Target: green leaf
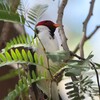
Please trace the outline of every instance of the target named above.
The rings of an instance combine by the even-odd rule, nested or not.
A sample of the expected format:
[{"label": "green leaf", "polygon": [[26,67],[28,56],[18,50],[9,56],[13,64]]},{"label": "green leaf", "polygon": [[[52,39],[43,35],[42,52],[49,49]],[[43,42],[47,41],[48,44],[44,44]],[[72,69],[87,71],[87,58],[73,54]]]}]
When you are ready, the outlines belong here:
[{"label": "green leaf", "polygon": [[10,6],[8,5],[7,4],[4,0],[0,0],[0,10],[5,10],[6,11],[10,9]]},{"label": "green leaf", "polygon": [[14,41],[12,40],[10,40],[10,44],[13,45],[14,43]]},{"label": "green leaf", "polygon": [[39,58],[41,59],[39,59],[40,63],[40,64],[42,67],[44,63],[43,59],[43,56],[41,54]]},{"label": "green leaf", "polygon": [[[2,53],[9,50],[13,48],[17,48],[22,47],[28,48],[33,45],[32,42],[33,41],[35,41],[31,39],[31,37],[29,37],[29,35],[22,34],[24,35],[20,35],[16,37],[11,40],[9,41],[11,42],[7,42],[7,44],[5,48],[3,50],[2,48]],[[33,38],[34,37],[32,37],[32,38]],[[26,39],[26,40],[25,41],[25,39]],[[33,47],[34,49],[34,46]]]},{"label": "green leaf", "polygon": [[15,49],[15,52],[18,58],[18,59],[22,61],[23,59],[21,54],[18,49]]},{"label": "green leaf", "polygon": [[19,80],[18,84],[22,89],[23,87],[23,85],[22,80]]},{"label": "green leaf", "polygon": [[29,49],[28,52],[28,57],[30,62],[33,62],[33,57]]},{"label": "green leaf", "polygon": [[6,62],[6,58],[1,52],[0,54],[0,59],[4,62]]},{"label": "green leaf", "polygon": [[[6,100],[15,100],[17,96],[18,97],[23,91],[24,93],[26,89],[27,91],[29,87],[32,83],[37,81],[37,78],[36,80],[31,79],[30,75],[28,73],[27,78],[23,76],[23,77],[19,80],[18,85],[16,85],[14,90],[9,93],[6,98],[3,99]],[[39,79],[38,80],[39,81],[43,79],[43,78]]]},{"label": "green leaf", "polygon": [[13,91],[13,96],[15,96],[11,98],[14,99],[14,97],[18,96],[17,95],[16,91]]},{"label": "green leaf", "polygon": [[[11,6],[7,0],[5,1],[6,0],[2,0],[0,3],[0,20],[7,21],[8,22],[19,23],[24,24],[25,22],[25,20],[23,16],[20,16],[16,11],[15,14],[12,10],[12,7]],[[13,6],[13,5],[12,4],[12,6]]]},{"label": "green leaf", "polygon": [[37,53],[34,53],[34,59],[36,64],[38,64],[38,57]]},{"label": "green leaf", "polygon": [[46,5],[36,5],[36,6],[30,9],[28,13],[28,21],[29,23],[34,25],[38,22],[42,15],[46,10],[48,6]]},{"label": "green leaf", "polygon": [[13,38],[13,43],[16,44],[17,44],[17,42],[16,38]]},{"label": "green leaf", "polygon": [[8,61],[12,61],[11,55],[7,52],[5,52],[5,55]]},{"label": "green leaf", "polygon": [[19,36],[15,39],[17,39],[17,43],[20,44],[21,42]]},{"label": "green leaf", "polygon": [[18,59],[16,54],[12,48],[11,51],[10,50],[12,58],[16,61],[18,60],[16,59]]},{"label": "green leaf", "polygon": [[25,44],[27,39],[25,34],[20,35],[22,36],[22,39]]},{"label": "green leaf", "polygon": [[20,88],[17,84],[15,87],[16,88],[16,92],[19,93],[20,92]]},{"label": "green leaf", "polygon": [[[67,67],[65,71],[67,71],[65,72],[69,74],[70,73],[71,73],[77,76],[81,75],[82,70],[83,71],[87,71],[91,68],[84,65],[68,65],[68,69]],[[66,74],[66,75],[67,75],[68,74]]]},{"label": "green leaf", "polygon": [[94,64],[99,68],[100,68],[100,64],[96,63]]},{"label": "green leaf", "polygon": [[28,61],[28,57],[24,49],[22,49],[22,55],[25,61]]},{"label": "green leaf", "polygon": [[57,71],[61,69],[61,67],[57,66],[52,66],[51,68],[50,66],[50,71],[55,74]]},{"label": "green leaf", "polygon": [[27,84],[31,84],[32,82],[32,80],[30,74],[28,72],[27,78],[29,83]]},{"label": "green leaf", "polygon": [[28,86],[28,84],[26,80],[27,80],[26,77],[23,77],[22,80],[25,85]]},{"label": "green leaf", "polygon": [[90,54],[87,58],[87,60],[91,60],[89,59],[93,58],[94,54],[93,56],[90,52]]},{"label": "green leaf", "polygon": [[47,54],[47,58],[48,57],[54,62],[61,62],[65,60],[68,60],[70,56],[70,53],[65,51],[58,51],[54,52],[50,53],[52,52],[49,52],[45,53]]},{"label": "green leaf", "polygon": [[31,40],[29,35],[27,35],[27,42],[28,44],[31,43]]},{"label": "green leaf", "polygon": [[32,76],[35,81],[37,77],[36,76],[35,72],[33,70],[32,72]]},{"label": "green leaf", "polygon": [[24,40],[22,39],[22,35],[19,35],[19,40],[20,38],[21,43],[24,43]]},{"label": "green leaf", "polygon": [[19,14],[6,11],[4,11],[0,10],[0,20],[8,22],[19,23],[24,24],[25,22],[25,21],[24,17],[19,15]]},{"label": "green leaf", "polygon": [[8,42],[7,41],[6,47],[8,47],[12,45]]}]

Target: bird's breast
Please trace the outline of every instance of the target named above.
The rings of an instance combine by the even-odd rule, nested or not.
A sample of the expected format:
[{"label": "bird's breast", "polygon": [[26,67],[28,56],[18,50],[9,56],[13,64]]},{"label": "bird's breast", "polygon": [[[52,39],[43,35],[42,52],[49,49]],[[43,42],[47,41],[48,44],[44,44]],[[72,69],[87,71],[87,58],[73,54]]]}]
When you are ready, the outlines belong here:
[{"label": "bird's breast", "polygon": [[44,31],[46,32],[41,32],[38,34],[39,38],[41,41],[47,53],[48,52],[53,52],[59,50],[59,47],[56,37],[53,38],[50,34],[50,32]]}]

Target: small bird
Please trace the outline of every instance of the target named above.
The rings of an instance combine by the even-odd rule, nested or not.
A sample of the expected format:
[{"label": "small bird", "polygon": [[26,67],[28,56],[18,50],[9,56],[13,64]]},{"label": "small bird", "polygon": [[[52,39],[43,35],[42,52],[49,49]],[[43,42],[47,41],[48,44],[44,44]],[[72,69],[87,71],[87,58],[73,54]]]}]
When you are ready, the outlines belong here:
[{"label": "small bird", "polygon": [[[59,50],[59,44],[57,40],[57,38],[55,34],[55,32],[56,28],[60,26],[59,24],[55,24],[55,23],[49,20],[45,20],[43,21],[42,21],[38,23],[37,24],[35,27],[35,29],[37,33],[36,32],[37,36],[36,34],[35,37],[36,39],[38,35],[38,37],[41,42],[41,43],[39,41],[40,46],[42,42],[43,47],[45,48],[45,52],[55,52],[55,51]],[[30,65],[29,68],[31,76],[32,76],[32,71],[33,69],[36,73],[41,71],[41,72],[45,70],[45,69],[38,67]],[[42,90],[43,88],[46,92],[50,90],[48,90],[49,85],[50,82],[48,82],[47,86],[46,86],[45,81],[43,82],[37,83],[41,86],[40,89],[42,86]],[[44,52],[40,47],[37,47],[37,51],[35,51],[39,53],[38,54],[42,55]],[[34,85],[33,83],[33,89],[34,87],[35,85],[36,87],[36,84]],[[47,90],[44,89],[44,87],[45,89],[45,86]],[[50,95],[48,94],[50,93],[46,94],[46,95]],[[48,78],[50,75],[49,73]],[[36,90],[37,89],[33,90],[36,91]],[[45,57],[46,59],[46,54]],[[36,93],[35,94],[36,96]]]},{"label": "small bird", "polygon": [[56,29],[56,28],[60,26],[59,24],[55,24],[55,23],[49,20],[47,20],[39,22],[36,26],[36,31],[37,29],[38,36],[42,43],[47,53],[48,52],[53,52],[59,50],[59,45],[57,41],[57,38],[54,33]]}]

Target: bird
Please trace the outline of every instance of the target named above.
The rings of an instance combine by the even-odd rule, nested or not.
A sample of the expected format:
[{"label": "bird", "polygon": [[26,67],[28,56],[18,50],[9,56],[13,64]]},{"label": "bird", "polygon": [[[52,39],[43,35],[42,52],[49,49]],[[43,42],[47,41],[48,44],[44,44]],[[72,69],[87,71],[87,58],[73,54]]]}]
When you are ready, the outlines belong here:
[{"label": "bird", "polygon": [[59,50],[59,46],[56,35],[55,36],[55,32],[56,28],[60,26],[59,24],[55,24],[55,23],[49,20],[46,20],[42,21],[38,23],[37,24],[35,28],[37,31],[38,36],[42,43],[47,53],[48,52],[53,52]]},{"label": "bird", "polygon": [[[46,58],[46,57],[45,53],[46,52],[52,52],[50,53],[55,52],[59,50],[59,44],[57,38],[55,34],[56,28],[60,26],[61,25],[57,24],[50,20],[44,20],[39,22],[38,22],[35,27],[35,33],[36,31],[34,39],[38,38],[39,40],[38,46],[36,51],[34,52],[36,52],[40,55],[44,56],[44,58],[44,59],[47,60],[47,59],[45,59]],[[41,72],[45,70],[45,69],[37,67],[34,65],[35,66],[31,65],[29,67],[31,78],[32,76],[32,71],[33,69],[36,73],[36,74],[41,71]],[[42,86],[42,89],[46,87],[46,84],[44,84],[44,80],[43,82],[38,83],[38,87],[41,86],[40,88],[40,90]],[[42,45],[45,50],[46,51],[44,52],[43,48],[42,50],[41,47],[41,43]],[[33,89],[36,85],[37,84],[33,84]],[[49,86],[49,82],[48,81],[47,88]],[[48,91],[47,89],[45,93]],[[48,65],[47,64],[47,63],[44,64]],[[48,92],[47,96],[49,94]],[[49,74],[48,77],[50,76]],[[36,91],[35,89],[34,91]],[[48,61],[45,61],[46,62]],[[36,98],[37,100],[37,97]]]}]

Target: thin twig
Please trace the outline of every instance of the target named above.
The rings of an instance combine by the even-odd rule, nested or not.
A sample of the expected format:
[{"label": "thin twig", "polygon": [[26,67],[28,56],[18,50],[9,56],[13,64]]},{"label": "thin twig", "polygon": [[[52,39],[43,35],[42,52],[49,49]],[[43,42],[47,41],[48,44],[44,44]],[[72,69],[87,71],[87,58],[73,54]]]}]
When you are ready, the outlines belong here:
[{"label": "thin twig", "polygon": [[66,68],[67,67],[65,67],[61,68],[58,72],[55,72],[57,73],[53,75],[54,79],[55,80],[56,80],[60,77],[61,77],[64,72]]},{"label": "thin twig", "polygon": [[83,57],[84,57],[84,52],[83,47],[86,39],[87,31],[87,26],[90,19],[93,14],[93,12],[95,0],[91,0],[90,5],[89,13],[88,14],[84,22],[83,23],[83,36],[81,40],[79,45],[80,51],[80,56]]},{"label": "thin twig", "polygon": [[88,14],[84,22],[83,23],[83,31],[86,35],[87,31],[87,25],[90,19],[93,14],[93,12],[95,0],[91,0],[90,5],[89,13]]},{"label": "thin twig", "polygon": [[60,26],[58,29],[59,33],[62,43],[63,48],[65,51],[69,51],[69,49],[67,43],[67,38],[65,34],[64,29],[62,23],[63,16],[64,10],[67,4],[68,0],[62,0],[62,2],[60,6],[59,5],[58,14],[57,23],[61,25]]},{"label": "thin twig", "polygon": [[100,25],[96,27],[92,33],[88,36],[87,36],[86,40],[90,39],[97,31],[100,27]]},{"label": "thin twig", "polygon": [[[85,41],[83,42],[85,42],[92,38],[96,33],[100,27],[100,25],[98,25],[89,36],[86,36]],[[79,42],[73,52],[74,53],[76,53],[79,49],[79,47],[80,43]]]}]

